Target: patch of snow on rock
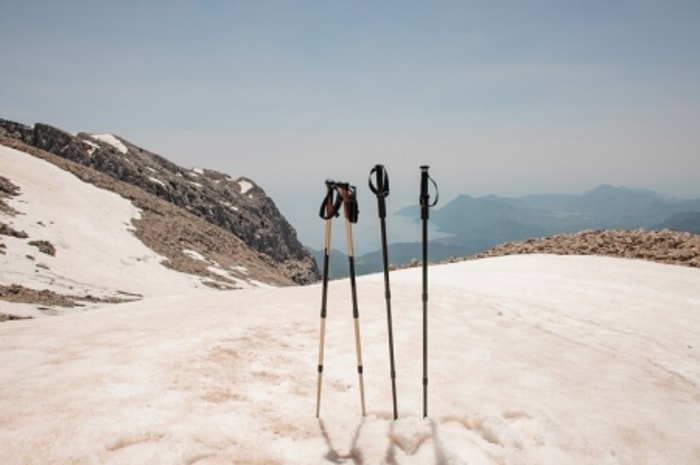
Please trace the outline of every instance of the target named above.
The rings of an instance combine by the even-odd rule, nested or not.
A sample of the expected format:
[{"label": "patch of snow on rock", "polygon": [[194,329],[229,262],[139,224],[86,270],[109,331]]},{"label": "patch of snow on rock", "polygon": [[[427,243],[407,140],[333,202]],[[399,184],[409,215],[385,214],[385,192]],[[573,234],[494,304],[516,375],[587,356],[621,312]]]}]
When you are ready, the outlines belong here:
[{"label": "patch of snow on rock", "polygon": [[233,270],[243,274],[248,274],[249,272],[249,271],[245,266],[239,265],[235,265],[237,266],[231,266],[231,267]]},{"label": "patch of snow on rock", "polygon": [[164,187],[165,187],[165,183],[164,183],[160,180],[154,177],[149,177],[148,179],[152,182],[160,185]]},{"label": "patch of snow on rock", "polygon": [[118,138],[111,134],[106,134],[96,135],[94,134],[90,136],[105,143],[110,145],[116,149],[123,154],[127,154],[128,150],[127,148]]},{"label": "patch of snow on rock", "polygon": [[91,156],[93,155],[95,151],[99,149],[99,145],[91,141],[83,139],[82,142],[88,146],[88,155]]},{"label": "patch of snow on rock", "polygon": [[253,184],[250,182],[246,180],[239,180],[238,183],[241,190],[241,194],[246,194],[249,190],[253,188]]},{"label": "patch of snow on rock", "polygon": [[205,262],[209,263],[208,262],[208,260],[200,253],[194,250],[186,249],[182,251],[183,254],[193,259]]}]

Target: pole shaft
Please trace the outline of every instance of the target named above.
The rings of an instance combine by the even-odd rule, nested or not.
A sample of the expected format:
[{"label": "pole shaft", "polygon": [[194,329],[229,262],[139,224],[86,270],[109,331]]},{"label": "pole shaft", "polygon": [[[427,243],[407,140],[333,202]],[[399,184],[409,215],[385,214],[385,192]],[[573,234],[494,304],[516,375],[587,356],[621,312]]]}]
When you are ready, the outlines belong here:
[{"label": "pole shaft", "polygon": [[[389,178],[385,167],[378,163],[370,172],[369,188],[376,195],[378,206],[378,214],[380,221],[382,252],[387,320],[389,352],[390,360],[390,373],[392,393],[392,401],[394,420],[398,419],[398,415],[396,385],[396,377],[394,351],[393,332],[391,305],[391,299],[387,237],[386,228],[386,198],[389,194]],[[372,184],[372,175],[376,173],[376,184]]]},{"label": "pole shaft", "polygon": [[423,417],[426,418],[428,414],[427,404],[428,404],[427,396],[428,384],[428,321],[427,317],[428,307],[428,282],[427,263],[428,259],[427,246],[427,220],[423,220],[423,287],[422,292],[423,314]]},{"label": "pole shaft", "polygon": [[[323,370],[324,366],[324,352],[327,306],[327,302],[329,275],[329,268],[332,226],[332,215],[325,222],[324,253],[321,311],[318,362],[317,394],[316,411],[316,417],[320,417],[320,408]],[[330,211],[333,206],[333,202],[329,186],[329,193],[327,200],[326,208]]]},{"label": "pole shaft", "polygon": [[364,389],[362,356],[360,332],[359,321],[359,309],[357,295],[356,279],[352,227],[352,215],[350,202],[351,202],[349,189],[349,185],[341,185],[340,190],[344,201],[346,233],[348,259],[350,278],[353,316],[358,378],[359,383],[362,417],[366,416],[365,397]]},{"label": "pole shaft", "polygon": [[429,203],[428,182],[429,178],[428,171],[429,167],[424,165],[421,169],[420,201],[422,225],[422,288],[423,318],[423,376],[422,380],[423,388],[423,418],[428,417],[428,326],[427,316],[428,306],[428,275],[427,271],[428,261],[428,235]]},{"label": "pole shaft", "polygon": [[[320,406],[321,400],[322,380],[323,366],[324,350],[324,346],[322,342],[319,345],[319,361],[318,368],[317,387],[316,410],[316,417],[318,418],[320,415]],[[323,341],[325,337],[326,319],[322,317],[320,324],[320,341]]]},{"label": "pole shaft", "polygon": [[386,230],[385,219],[381,217],[380,224],[383,254],[382,252],[384,271],[385,297],[386,302],[387,316],[388,339],[390,360],[390,372],[392,392],[392,397],[394,420],[398,418],[395,364],[392,322],[391,297],[389,271]]}]

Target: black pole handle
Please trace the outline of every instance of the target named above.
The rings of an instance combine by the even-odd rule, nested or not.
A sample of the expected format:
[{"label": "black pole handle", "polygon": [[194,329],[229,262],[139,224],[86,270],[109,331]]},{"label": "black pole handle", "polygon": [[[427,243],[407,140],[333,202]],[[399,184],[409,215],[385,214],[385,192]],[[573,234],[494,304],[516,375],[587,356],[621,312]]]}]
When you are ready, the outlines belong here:
[{"label": "black pole handle", "polygon": [[342,197],[338,190],[338,184],[332,180],[326,180],[325,183],[327,188],[327,192],[320,207],[319,215],[323,220],[328,220],[339,215],[339,211],[343,201]]},{"label": "black pole handle", "polygon": [[346,219],[351,223],[357,223],[359,214],[359,209],[357,199],[356,187],[346,182],[341,183],[335,183],[340,192],[342,201],[345,206],[344,210]]},{"label": "black pole handle", "polygon": [[329,220],[340,215],[340,207],[345,206],[344,211],[346,219],[352,223],[356,223],[359,215],[359,211],[355,187],[346,182],[339,182],[331,180],[326,180],[327,193],[322,202],[319,212],[319,216],[325,220]]},{"label": "black pole handle", "polygon": [[[420,198],[421,214],[421,219],[428,219],[429,215],[428,210],[437,204],[439,196],[438,188],[436,182],[428,174],[429,165],[423,165],[420,167],[421,171]],[[435,200],[430,204],[429,185],[429,181],[433,185],[435,192]]]},{"label": "black pole handle", "polygon": [[[371,170],[368,182],[370,190],[377,196],[378,202],[379,218],[386,218],[386,206],[385,199],[389,194],[389,179],[388,174],[384,166],[380,164],[378,164]],[[372,175],[376,175],[376,183],[372,183]]]}]

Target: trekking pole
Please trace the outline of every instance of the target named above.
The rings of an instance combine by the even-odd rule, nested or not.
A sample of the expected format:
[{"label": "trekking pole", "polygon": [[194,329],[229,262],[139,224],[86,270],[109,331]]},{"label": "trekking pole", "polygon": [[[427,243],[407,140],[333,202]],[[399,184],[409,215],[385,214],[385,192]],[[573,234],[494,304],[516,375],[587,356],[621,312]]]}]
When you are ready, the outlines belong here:
[{"label": "trekking pole", "polygon": [[[322,381],[324,354],[324,347],[327,307],[327,296],[329,276],[329,267],[331,240],[332,218],[337,216],[340,208],[341,197],[337,193],[335,189],[335,183],[328,179],[326,182],[327,193],[321,205],[319,216],[325,220],[324,260],[323,269],[322,300],[321,304],[319,349],[318,360],[317,398],[316,409],[316,417],[319,417],[320,411],[320,406]],[[337,195],[334,201],[334,194]]]},{"label": "trekking pole", "polygon": [[352,224],[357,222],[359,210],[357,204],[355,187],[345,183],[337,183],[340,194],[343,200],[345,219],[350,278],[353,310],[354,327],[356,350],[357,364],[362,412],[362,416],[366,417],[363,375],[363,371],[359,321],[359,313],[357,297],[352,229]]},{"label": "trekking pole", "polygon": [[[423,284],[422,289],[423,315],[423,419],[428,416],[427,410],[428,364],[427,358],[428,344],[427,317],[428,289],[428,274],[427,270],[428,262],[428,230],[429,208],[437,205],[438,196],[437,185],[433,179],[428,175],[428,165],[421,166],[420,200],[422,227],[422,280]],[[431,204],[428,189],[428,181],[431,181],[436,191],[435,201]]]},{"label": "trekking pole", "polygon": [[[380,220],[383,265],[387,316],[388,336],[390,363],[390,374],[391,380],[394,421],[398,418],[397,408],[396,377],[394,355],[390,286],[386,228],[386,204],[385,199],[389,194],[389,179],[387,171],[383,165],[377,163],[370,173],[369,186],[371,191],[376,195],[378,203],[378,213]],[[372,174],[376,174],[376,184],[372,184]]]}]

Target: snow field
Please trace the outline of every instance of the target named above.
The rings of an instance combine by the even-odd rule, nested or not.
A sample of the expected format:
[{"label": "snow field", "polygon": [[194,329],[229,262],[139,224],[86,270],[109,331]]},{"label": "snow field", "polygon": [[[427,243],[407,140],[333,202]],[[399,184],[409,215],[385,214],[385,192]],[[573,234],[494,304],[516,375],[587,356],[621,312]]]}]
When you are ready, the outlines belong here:
[{"label": "snow field", "polygon": [[[19,196],[7,199],[7,203],[21,214],[13,216],[4,216],[3,220],[18,231],[26,231],[30,238],[24,240],[4,235],[3,240],[7,244],[6,255],[0,255],[1,265],[0,284],[18,284],[37,289],[49,289],[62,294],[89,294],[99,297],[114,297],[129,298],[176,293],[183,289],[204,288],[197,278],[165,268],[160,263],[166,259],[148,248],[134,235],[131,220],[140,217],[140,212],[127,200],[113,193],[83,182],[70,173],[40,159],[0,145],[0,156],[3,174],[22,190]],[[56,249],[56,256],[50,256],[27,244],[31,240],[48,240]],[[16,304],[14,308],[25,307],[19,312],[32,316],[42,316],[31,306]],[[94,307],[88,304],[79,311]]]},{"label": "snow field", "polygon": [[694,464],[700,455],[696,439],[700,433],[700,359],[693,343],[700,338],[698,270],[629,260],[595,257],[517,256],[431,267],[429,310],[429,419],[422,419],[420,269],[392,272],[392,282],[399,421],[392,421],[388,351],[382,275],[359,277],[358,286],[367,417],[361,418],[349,284],[346,279],[330,283],[320,421],[315,416],[320,304],[320,285],[278,289],[257,289],[151,299],[55,318],[0,325],[0,416],[5,433],[0,441],[2,463],[329,463],[446,464],[665,463]]},{"label": "snow field", "polygon": [[50,464],[388,464],[698,464],[700,458],[700,270],[625,259],[538,255],[502,257],[429,267],[429,418],[422,419],[422,335],[421,268],[391,272],[399,420],[393,422],[383,275],[361,276],[357,281],[367,417],[361,416],[349,280],[332,281],[329,288],[320,420],[315,418],[321,286],[248,289],[224,292],[203,288],[197,279],[161,267],[159,258],[134,237],[129,223],[139,212],[123,199],[89,185],[43,161],[0,146],[1,171],[22,189],[22,195],[8,201],[24,214],[3,219],[16,229],[28,231],[31,239],[47,239],[57,247],[57,257],[45,256],[19,240],[3,236],[8,255],[0,255],[0,283],[66,292],[85,290],[101,296],[120,291],[139,292],[144,299],[117,305],[93,304],[71,315],[0,323],[0,464]]}]

